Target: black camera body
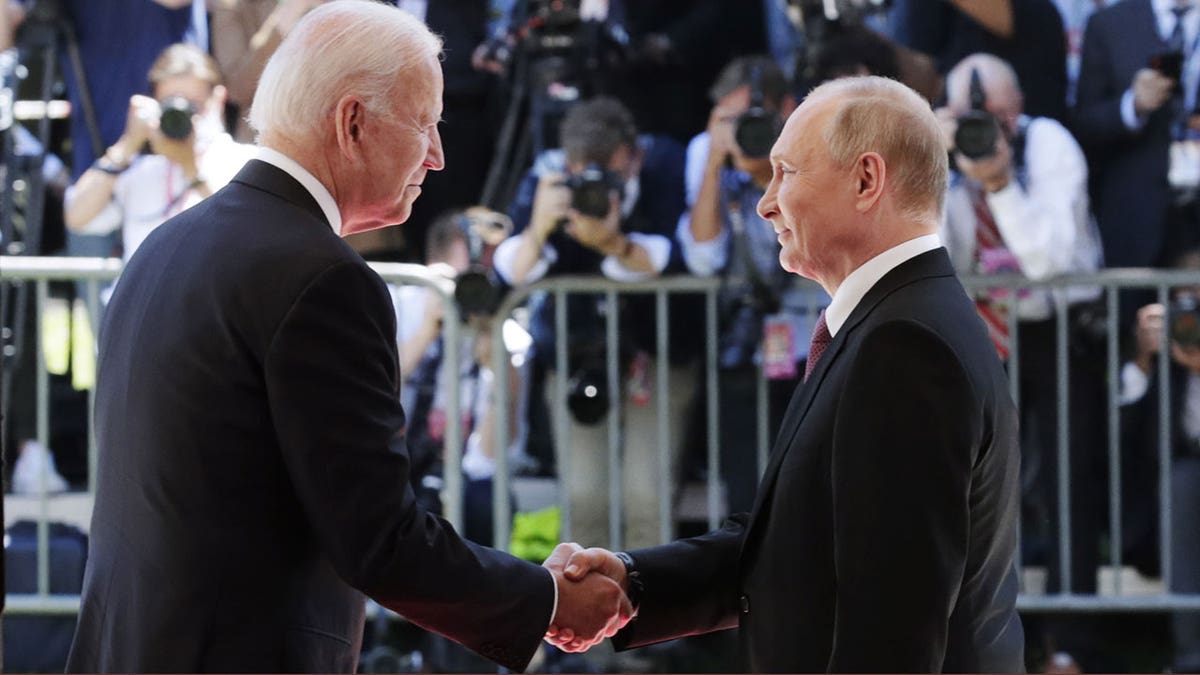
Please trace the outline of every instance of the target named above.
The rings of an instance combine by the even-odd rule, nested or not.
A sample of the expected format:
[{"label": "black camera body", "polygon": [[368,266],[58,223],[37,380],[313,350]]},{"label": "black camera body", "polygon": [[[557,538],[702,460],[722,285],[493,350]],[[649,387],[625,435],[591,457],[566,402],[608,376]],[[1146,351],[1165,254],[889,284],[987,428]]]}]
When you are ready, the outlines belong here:
[{"label": "black camera body", "polygon": [[610,206],[610,193],[617,190],[619,197],[623,196],[624,182],[616,173],[605,169],[598,164],[593,163],[587,165],[582,171],[568,175],[563,184],[571,190],[571,208],[584,216],[600,219],[606,218],[609,214]]},{"label": "black camera body", "polygon": [[493,269],[484,264],[485,238],[503,238],[511,228],[511,223],[506,224],[495,219],[473,213],[475,209],[468,209],[456,219],[466,241],[469,259],[469,266],[455,277],[454,298],[462,319],[466,320],[473,316],[491,317],[498,308],[502,299],[502,286]]},{"label": "black camera body", "polygon": [[992,156],[995,152],[1000,133],[999,119],[986,110],[986,97],[977,69],[972,69],[970,85],[970,96],[971,110],[958,118],[954,138],[955,149],[968,159],[977,160]]},{"label": "black camera body", "polygon": [[763,91],[761,70],[757,64],[751,64],[750,69],[750,107],[738,116],[734,123],[734,140],[745,156],[753,159],[766,158],[782,130],[783,122],[780,115],[765,108],[765,97]]},{"label": "black camera body", "polygon": [[165,137],[179,141],[184,140],[191,136],[193,129],[192,117],[198,112],[187,98],[180,96],[171,96],[160,102],[161,109],[160,116],[160,129]]},{"label": "black camera body", "polygon": [[1171,341],[1183,347],[1200,348],[1200,302],[1195,298],[1188,296],[1177,299],[1168,309],[1168,328]]}]

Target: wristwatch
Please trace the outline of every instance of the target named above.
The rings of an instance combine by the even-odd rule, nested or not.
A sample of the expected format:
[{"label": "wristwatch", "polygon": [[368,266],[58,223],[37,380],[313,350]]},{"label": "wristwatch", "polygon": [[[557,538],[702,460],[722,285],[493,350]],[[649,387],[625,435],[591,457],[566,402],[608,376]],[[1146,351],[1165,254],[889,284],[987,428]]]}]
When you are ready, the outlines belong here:
[{"label": "wristwatch", "polygon": [[115,176],[119,175],[129,168],[130,163],[120,164],[112,160],[107,155],[103,155],[94,161],[92,167],[104,173]]},{"label": "wristwatch", "polygon": [[638,570],[635,562],[629,554],[623,551],[613,554],[624,564],[626,575],[627,585],[626,594],[631,603],[636,614],[640,604],[640,599],[644,589],[644,582]]}]

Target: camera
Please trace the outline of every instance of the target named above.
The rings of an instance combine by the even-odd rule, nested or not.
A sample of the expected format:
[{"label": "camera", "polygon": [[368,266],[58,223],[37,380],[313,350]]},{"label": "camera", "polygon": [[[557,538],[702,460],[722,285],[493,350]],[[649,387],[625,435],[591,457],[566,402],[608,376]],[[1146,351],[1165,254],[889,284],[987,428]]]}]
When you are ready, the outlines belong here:
[{"label": "camera", "polygon": [[610,204],[610,193],[615,190],[619,195],[623,193],[624,181],[614,172],[604,169],[598,164],[593,163],[587,165],[582,171],[568,175],[563,184],[571,190],[571,208],[582,215],[600,220],[609,216]]},{"label": "camera", "polygon": [[734,123],[734,138],[736,143],[746,157],[754,159],[767,157],[782,128],[782,120],[778,113],[769,111],[765,108],[761,69],[758,64],[750,64],[750,107],[738,116]]},{"label": "camera", "polygon": [[161,109],[160,116],[160,129],[165,137],[175,140],[185,140],[192,134],[193,130],[192,118],[197,112],[195,108],[187,98],[180,96],[171,96],[160,102]]},{"label": "camera", "polygon": [[996,117],[986,110],[986,95],[983,89],[978,70],[973,68],[970,83],[970,98],[971,110],[957,119],[957,127],[954,134],[954,142],[956,150],[968,159],[977,160],[991,156],[995,153],[1000,131],[999,122]]},{"label": "camera", "polygon": [[1172,303],[1168,310],[1168,323],[1170,339],[1182,347],[1200,348],[1200,301],[1192,296],[1183,296]]},{"label": "camera", "polygon": [[1185,59],[1183,52],[1177,51],[1172,51],[1157,54],[1151,57],[1148,65],[1165,77],[1173,79],[1177,82],[1181,80],[1182,71]]},{"label": "camera", "polygon": [[458,216],[458,224],[465,238],[470,262],[467,268],[455,277],[454,298],[462,317],[466,319],[472,316],[491,316],[498,307],[501,299],[500,284],[493,270],[482,262],[485,247],[497,245],[506,238],[512,229],[511,221],[504,215],[485,208],[471,207]]}]

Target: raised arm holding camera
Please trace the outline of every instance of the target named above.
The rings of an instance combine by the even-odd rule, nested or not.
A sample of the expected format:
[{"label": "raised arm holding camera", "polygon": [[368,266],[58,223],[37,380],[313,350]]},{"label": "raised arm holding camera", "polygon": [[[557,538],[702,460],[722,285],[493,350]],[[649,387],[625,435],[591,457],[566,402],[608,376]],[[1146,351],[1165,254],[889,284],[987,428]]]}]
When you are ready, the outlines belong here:
[{"label": "raised arm holding camera", "polygon": [[[515,233],[498,247],[494,260],[497,274],[511,285],[526,285],[547,276],[600,275],[616,281],[636,281],[685,270],[670,235],[684,207],[684,149],[663,136],[640,136],[627,108],[613,99],[597,98],[571,107],[560,128],[561,149],[543,152],[519,188],[511,212]],[[571,470],[564,478],[571,506],[571,538],[592,544],[610,541],[608,522],[608,416],[611,411],[624,421],[623,499],[625,518],[619,538],[648,544],[660,541],[657,434],[658,410],[655,377],[656,349],[654,297],[622,296],[610,307],[603,295],[575,293],[559,308],[552,296],[537,293],[530,299],[533,368],[531,400],[539,401],[537,386],[544,386],[546,402],[567,401],[570,414]],[[674,455],[681,446],[683,420],[696,375],[684,362],[700,341],[681,298],[672,297],[669,308],[671,326],[669,403]],[[555,309],[568,314],[568,368],[566,389],[560,388],[556,372]],[[620,339],[616,349],[621,381],[620,391],[610,392],[606,372],[610,347],[604,338],[607,315],[618,315]]]},{"label": "raised arm holding camera", "polygon": [[[1153,574],[1159,569],[1159,514],[1161,474],[1160,430],[1168,431],[1170,491],[1170,593],[1200,593],[1200,542],[1194,534],[1200,529],[1200,323],[1200,287],[1173,288],[1170,305],[1154,303],[1139,307],[1134,326],[1134,357],[1123,365],[1120,375],[1124,541],[1133,554],[1126,559]],[[1200,672],[1200,612],[1177,612],[1172,615],[1173,657],[1172,672]],[[1169,426],[1160,425],[1160,399],[1163,389],[1159,367],[1164,340],[1168,345]],[[1200,249],[1187,249],[1173,261],[1178,270],[1200,270]]]},{"label": "raised arm holding camera", "polygon": [[[73,231],[85,234],[104,234],[122,229],[123,255],[127,260],[150,232],[168,218],[194,205],[228,182],[252,154],[252,146],[235,143],[224,130],[223,117],[225,90],[215,63],[208,55],[191,45],[176,44],[163,51],[148,73],[154,96],[132,95],[122,136],[67,191],[64,207],[65,222]],[[153,154],[139,154],[148,145]]]}]

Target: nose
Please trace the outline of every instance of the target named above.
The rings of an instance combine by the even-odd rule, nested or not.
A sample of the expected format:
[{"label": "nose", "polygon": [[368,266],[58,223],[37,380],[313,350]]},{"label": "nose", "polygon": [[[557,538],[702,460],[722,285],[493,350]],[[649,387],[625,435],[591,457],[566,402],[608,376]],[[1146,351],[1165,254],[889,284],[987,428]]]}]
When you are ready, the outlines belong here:
[{"label": "nose", "polygon": [[443,169],[445,165],[443,147],[439,129],[435,126],[431,135],[431,141],[424,164],[426,169],[434,171],[439,171]]},{"label": "nose", "polygon": [[765,220],[769,220],[774,216],[778,215],[777,199],[777,182],[773,176],[767,188],[757,205],[757,212],[760,217]]}]

